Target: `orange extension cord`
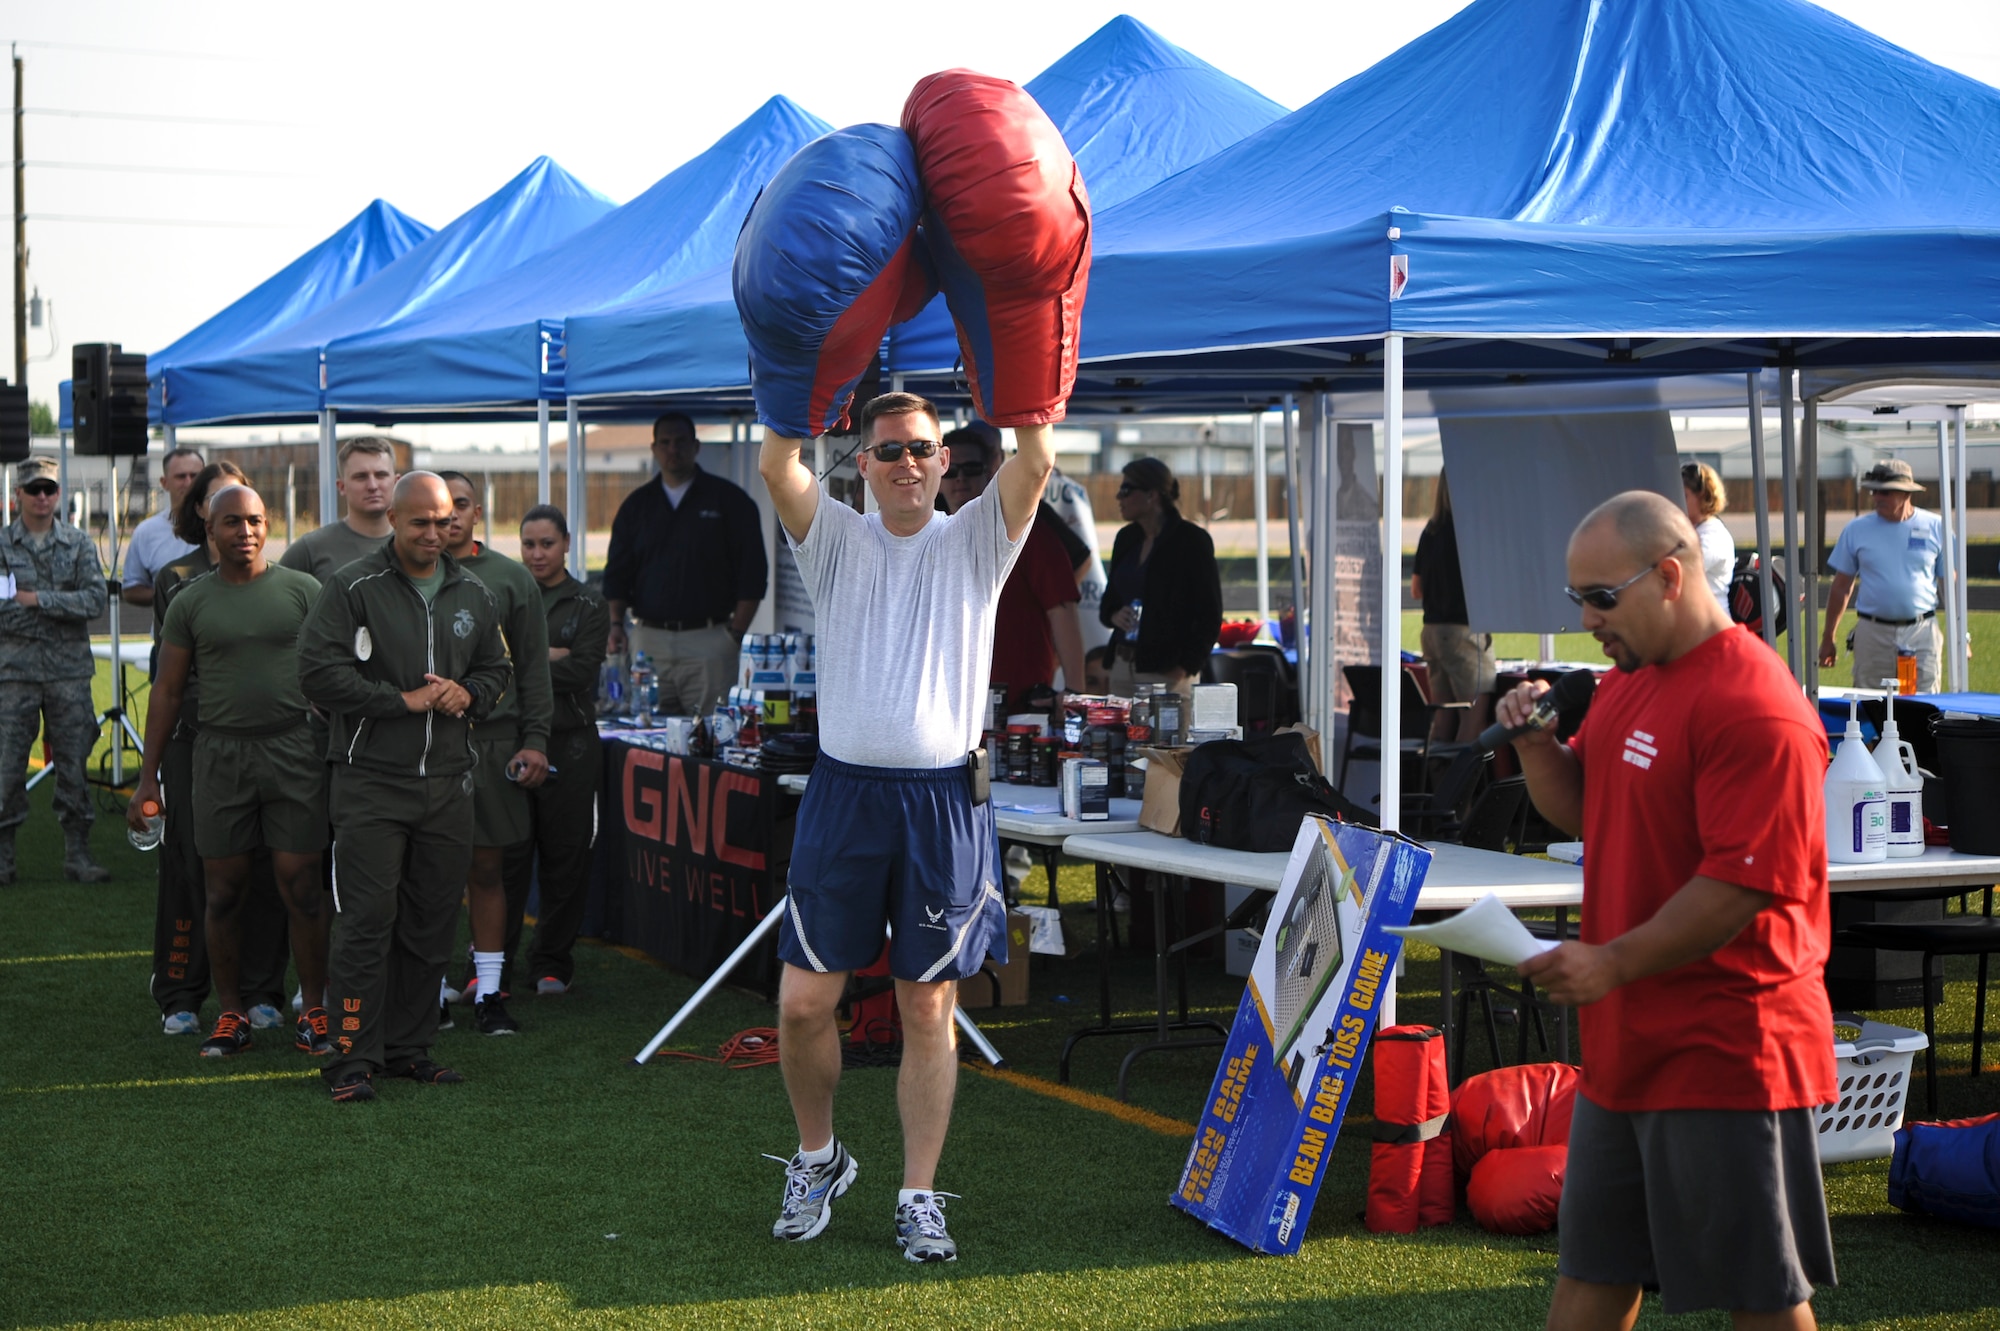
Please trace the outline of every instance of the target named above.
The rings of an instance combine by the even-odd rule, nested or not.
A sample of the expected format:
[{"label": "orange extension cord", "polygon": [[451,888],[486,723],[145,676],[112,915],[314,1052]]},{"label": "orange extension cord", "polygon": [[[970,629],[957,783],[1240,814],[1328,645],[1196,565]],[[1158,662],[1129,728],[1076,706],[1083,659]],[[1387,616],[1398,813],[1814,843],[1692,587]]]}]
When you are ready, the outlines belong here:
[{"label": "orange extension cord", "polygon": [[738,1033],[722,1043],[714,1056],[685,1051],[663,1049],[656,1051],[654,1058],[670,1058],[715,1063],[735,1069],[746,1069],[776,1065],[779,1061],[778,1044],[779,1032],[774,1028],[751,1028]]}]

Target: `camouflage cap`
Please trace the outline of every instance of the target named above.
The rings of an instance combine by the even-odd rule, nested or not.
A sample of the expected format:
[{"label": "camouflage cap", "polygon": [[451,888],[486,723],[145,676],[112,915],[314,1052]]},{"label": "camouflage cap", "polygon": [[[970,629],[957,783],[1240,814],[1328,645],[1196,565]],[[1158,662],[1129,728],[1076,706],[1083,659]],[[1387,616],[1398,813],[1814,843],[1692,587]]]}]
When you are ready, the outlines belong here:
[{"label": "camouflage cap", "polygon": [[60,481],[60,467],[55,459],[44,457],[32,457],[14,465],[14,477],[16,487],[38,480]]}]

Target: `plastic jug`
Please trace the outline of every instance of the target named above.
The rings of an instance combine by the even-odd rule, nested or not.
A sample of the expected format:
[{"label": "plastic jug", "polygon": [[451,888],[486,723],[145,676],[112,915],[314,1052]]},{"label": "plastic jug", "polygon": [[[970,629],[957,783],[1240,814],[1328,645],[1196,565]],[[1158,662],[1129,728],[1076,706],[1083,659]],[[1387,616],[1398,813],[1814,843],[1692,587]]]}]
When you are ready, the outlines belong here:
[{"label": "plastic jug", "polygon": [[1888,855],[1888,806],[1886,778],[1864,743],[1858,721],[1858,698],[1850,697],[1850,718],[1823,784],[1828,860],[1837,863],[1870,863],[1884,861]]},{"label": "plastic jug", "polygon": [[1922,856],[1925,848],[1923,813],[1923,778],[1912,746],[1900,738],[1893,710],[1896,680],[1886,679],[1881,683],[1888,692],[1886,717],[1880,740],[1874,752],[1875,761],[1884,775],[1888,809],[1887,855],[1891,858],[1912,858]]}]

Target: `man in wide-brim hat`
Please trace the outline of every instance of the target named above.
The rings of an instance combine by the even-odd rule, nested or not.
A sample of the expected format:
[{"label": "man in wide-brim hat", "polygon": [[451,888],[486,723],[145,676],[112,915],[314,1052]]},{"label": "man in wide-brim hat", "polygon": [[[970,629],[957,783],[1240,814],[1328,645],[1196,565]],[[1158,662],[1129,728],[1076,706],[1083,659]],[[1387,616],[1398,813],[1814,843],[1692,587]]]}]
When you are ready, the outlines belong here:
[{"label": "man in wide-brim hat", "polygon": [[1873,494],[1874,512],[1854,518],[1841,532],[1829,562],[1834,571],[1819,650],[1820,666],[1827,669],[1837,660],[1836,633],[1852,593],[1858,620],[1846,639],[1852,659],[1856,687],[1880,688],[1882,680],[1897,676],[1897,657],[1906,653],[1916,659],[1918,692],[1933,692],[1938,688],[1941,639],[1936,622],[1945,553],[1942,521],[1937,514],[1916,508],[1912,496],[1922,491],[1907,461],[1891,459],[1875,463],[1857,483]]}]

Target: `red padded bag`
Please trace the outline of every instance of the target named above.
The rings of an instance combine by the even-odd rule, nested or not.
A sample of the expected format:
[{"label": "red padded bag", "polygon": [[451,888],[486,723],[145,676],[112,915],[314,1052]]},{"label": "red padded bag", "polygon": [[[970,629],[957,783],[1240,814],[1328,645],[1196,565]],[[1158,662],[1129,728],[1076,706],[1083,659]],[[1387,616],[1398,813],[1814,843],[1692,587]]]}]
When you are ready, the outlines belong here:
[{"label": "red padded bag", "polygon": [[1441,1031],[1422,1025],[1399,1025],[1378,1031],[1372,1046],[1375,1094],[1376,1139],[1371,1148],[1370,1178],[1364,1220],[1371,1231],[1411,1233],[1421,1226],[1448,1222],[1453,1215],[1450,1135],[1445,1125],[1450,1103]]},{"label": "red padded bag", "polygon": [[1457,1174],[1466,1180],[1480,1157],[1493,1149],[1567,1144],[1577,1085],[1578,1070],[1570,1064],[1543,1062],[1499,1068],[1467,1079],[1452,1095],[1452,1133]]},{"label": "red padded bag", "polygon": [[1556,1224],[1566,1165],[1567,1144],[1492,1149],[1474,1164],[1467,1186],[1467,1204],[1474,1217],[1483,1228],[1498,1233],[1521,1235],[1545,1232]]},{"label": "red padded bag", "polygon": [[1061,422],[1074,381],[1091,253],[1088,191],[1060,132],[1032,96],[1012,82],[955,68],[919,80],[905,104],[901,124],[914,144],[928,208],[923,225],[924,238],[953,319],[978,415],[999,427]]}]

